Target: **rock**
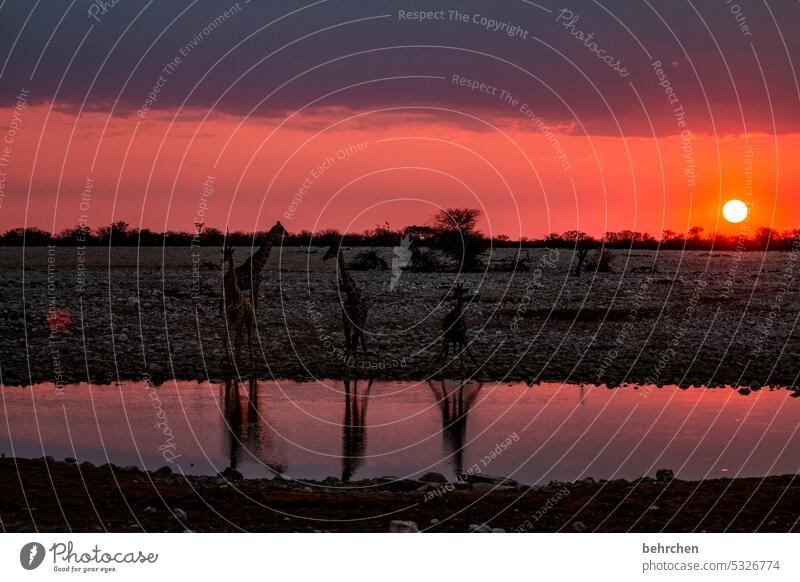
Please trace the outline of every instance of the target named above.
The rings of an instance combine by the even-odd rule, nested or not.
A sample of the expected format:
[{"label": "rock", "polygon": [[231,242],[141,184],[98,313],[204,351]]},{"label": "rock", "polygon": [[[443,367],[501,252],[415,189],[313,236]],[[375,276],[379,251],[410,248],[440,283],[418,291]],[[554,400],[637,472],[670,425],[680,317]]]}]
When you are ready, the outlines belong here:
[{"label": "rock", "polygon": [[660,507],[656,505],[651,505],[648,509],[648,511],[656,511],[660,510]]},{"label": "rock", "polygon": [[506,533],[506,531],[502,528],[492,528],[491,533]]},{"label": "rock", "polygon": [[169,475],[173,472],[171,468],[167,466],[163,466],[153,472],[156,474],[161,475]]},{"label": "rock", "polygon": [[746,387],[743,387],[738,390],[739,394],[744,395],[748,395],[752,392],[751,391],[750,389]]},{"label": "rock", "polygon": [[127,304],[130,305],[136,305],[139,303],[139,299],[138,298],[133,296],[129,296],[128,298],[127,296]]},{"label": "rock", "polygon": [[492,528],[485,524],[470,524],[468,528],[468,533],[492,533]]},{"label": "rock", "polygon": [[417,525],[414,521],[398,520],[394,520],[390,523],[389,532],[392,533],[420,533]]},{"label": "rock", "polygon": [[586,526],[583,521],[578,521],[573,523],[573,530],[580,533],[586,531]]},{"label": "rock", "polygon": [[436,472],[428,472],[420,477],[419,480],[423,482],[445,483],[447,480],[445,476],[440,473]]},{"label": "rock", "polygon": [[313,491],[311,487],[305,486],[307,487],[303,487],[302,491],[305,492],[311,492]]},{"label": "rock", "polygon": [[433,525],[435,525],[439,523],[441,521],[437,518],[433,518],[430,520],[430,524]]},{"label": "rock", "polygon": [[488,483],[496,485],[503,485],[511,487],[516,487],[520,484],[517,481],[512,479],[479,474],[475,474],[473,475],[467,475],[464,480],[468,483],[472,484],[479,483]]},{"label": "rock", "polygon": [[120,470],[124,472],[132,473],[139,472],[139,467],[138,467],[134,465],[130,465],[128,466],[122,467]]},{"label": "rock", "polygon": [[71,464],[76,463],[76,459],[71,457],[65,457],[64,462],[67,463]]},{"label": "rock", "polygon": [[671,482],[674,478],[674,474],[672,470],[668,469],[659,469],[656,474],[656,480],[659,482]]},{"label": "rock", "polygon": [[144,509],[144,512],[150,513],[154,513],[158,511],[154,508],[155,507],[149,506]]},{"label": "rock", "polygon": [[187,513],[183,510],[179,508],[175,508],[174,507],[173,512],[176,518],[182,521],[186,521],[188,516],[187,517]]},{"label": "rock", "polygon": [[231,467],[227,467],[223,472],[219,473],[219,476],[223,477],[229,480],[239,480],[243,479],[243,475],[238,471]]}]

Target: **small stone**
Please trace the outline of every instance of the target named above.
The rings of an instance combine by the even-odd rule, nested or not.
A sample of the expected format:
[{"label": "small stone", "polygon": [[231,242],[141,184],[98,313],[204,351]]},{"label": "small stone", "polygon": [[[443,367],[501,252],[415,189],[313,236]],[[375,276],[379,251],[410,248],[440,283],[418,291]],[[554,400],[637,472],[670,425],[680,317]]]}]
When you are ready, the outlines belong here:
[{"label": "small stone", "polygon": [[172,474],[172,469],[167,466],[163,466],[161,467],[155,471],[155,474],[163,475],[167,475]]},{"label": "small stone", "polygon": [[485,524],[470,524],[468,528],[468,533],[492,533],[492,528]]},{"label": "small stone", "polygon": [[433,518],[430,520],[430,524],[433,525],[435,525],[439,523],[441,521],[437,518]]},{"label": "small stone", "polygon": [[144,509],[144,512],[153,513],[157,512],[157,511],[154,507],[150,506],[149,506]]},{"label": "small stone", "polygon": [[407,520],[394,520],[390,522],[389,533],[420,533],[417,524],[413,521]]},{"label": "small stone", "polygon": [[660,510],[660,507],[656,505],[652,505],[647,509],[650,511],[656,511]]},{"label": "small stone", "polygon": [[506,533],[506,531],[502,528],[492,528],[491,531],[491,533]]},{"label": "small stone", "polygon": [[72,464],[76,462],[76,459],[71,457],[65,457],[64,462],[67,463]]},{"label": "small stone", "polygon": [[187,517],[187,513],[183,510],[179,508],[174,508],[173,512],[176,518],[182,521],[186,521],[188,516]]},{"label": "small stone", "polygon": [[302,491],[305,492],[311,492],[313,491],[311,487],[305,486],[307,487],[303,487]]},{"label": "small stone", "polygon": [[586,531],[586,526],[583,521],[578,521],[573,523],[573,530],[580,533]]}]

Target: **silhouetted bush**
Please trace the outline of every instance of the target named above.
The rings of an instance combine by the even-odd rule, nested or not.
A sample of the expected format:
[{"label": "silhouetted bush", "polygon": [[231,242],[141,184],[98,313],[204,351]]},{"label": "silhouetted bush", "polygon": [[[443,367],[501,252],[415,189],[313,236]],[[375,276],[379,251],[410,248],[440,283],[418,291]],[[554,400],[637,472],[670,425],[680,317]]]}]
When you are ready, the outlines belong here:
[{"label": "silhouetted bush", "polygon": [[601,272],[610,272],[613,263],[615,259],[615,255],[610,249],[604,248],[599,250],[589,258],[585,268],[590,271]]},{"label": "silhouetted bush", "polygon": [[348,267],[352,270],[361,271],[382,271],[388,269],[388,263],[379,255],[377,251],[370,250],[358,253],[350,263]]},{"label": "silhouetted bush", "polygon": [[443,265],[436,254],[432,249],[412,247],[412,255],[410,263],[406,268],[411,271],[418,272],[445,272],[451,270]]}]

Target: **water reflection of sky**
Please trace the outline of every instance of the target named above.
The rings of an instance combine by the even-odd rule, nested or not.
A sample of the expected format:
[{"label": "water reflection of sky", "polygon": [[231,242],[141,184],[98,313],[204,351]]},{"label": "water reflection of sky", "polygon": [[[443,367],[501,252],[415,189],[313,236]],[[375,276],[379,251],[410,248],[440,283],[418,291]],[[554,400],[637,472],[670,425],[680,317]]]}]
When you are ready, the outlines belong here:
[{"label": "water reflection of sky", "polygon": [[389,475],[403,477],[435,470],[451,477],[458,471],[510,476],[526,484],[556,480],[634,478],[668,467],[683,479],[796,473],[800,465],[800,438],[796,433],[799,402],[784,391],[757,391],[745,397],[730,389],[615,389],[554,384],[534,386],[452,381],[430,383],[337,381],[315,383],[271,382],[218,385],[173,381],[153,390],[144,383],[128,383],[121,387],[71,385],[59,396],[50,385],[3,389],[0,411],[0,450],[5,456],[75,458],[99,464],[136,465],[156,470],[174,456],[173,469],[195,474],[216,474],[230,465],[249,477],[269,477],[278,472],[298,479],[322,479],[329,476],[351,480]]}]

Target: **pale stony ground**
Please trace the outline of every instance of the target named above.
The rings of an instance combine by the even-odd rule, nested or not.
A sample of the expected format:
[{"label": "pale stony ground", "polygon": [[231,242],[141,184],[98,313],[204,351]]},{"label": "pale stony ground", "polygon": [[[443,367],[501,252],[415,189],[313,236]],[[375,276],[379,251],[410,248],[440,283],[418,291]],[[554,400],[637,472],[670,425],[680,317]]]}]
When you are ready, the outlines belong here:
[{"label": "pale stony ground", "polygon": [[[495,379],[518,379],[618,385],[624,383],[735,385],[796,385],[800,362],[800,334],[795,327],[800,314],[797,257],[788,253],[720,253],[667,251],[659,253],[654,273],[655,251],[617,251],[612,273],[585,273],[580,279],[569,274],[572,251],[537,249],[527,253],[532,271],[473,273],[459,276],[477,296],[466,309],[478,376]],[[57,248],[50,276],[54,303],[72,313],[69,330],[51,335],[45,320],[48,303],[48,249],[28,248],[23,271],[21,248],[1,248],[0,253],[0,332],[0,371],[4,383],[13,385],[46,382],[105,382],[150,376],[157,382],[170,377],[219,379],[227,373],[223,364],[225,324],[219,309],[221,282],[218,248],[202,248],[197,293],[193,297],[192,252],[189,248],[150,248],[86,249],[86,284],[82,293],[76,293],[78,256],[75,249]],[[344,347],[334,261],[321,262],[324,249],[275,249],[264,274],[256,342],[258,376],[302,378],[342,376],[344,363],[330,349]],[[469,359],[453,362],[442,371],[438,359],[442,318],[452,304],[440,301],[457,275],[403,272],[396,290],[389,290],[390,271],[354,273],[371,305],[368,331],[371,364],[377,377],[421,379],[435,373],[452,377],[476,371]],[[237,250],[236,261],[242,261],[250,251]],[[380,249],[390,265],[392,249]],[[345,249],[350,260],[358,249]]]}]

